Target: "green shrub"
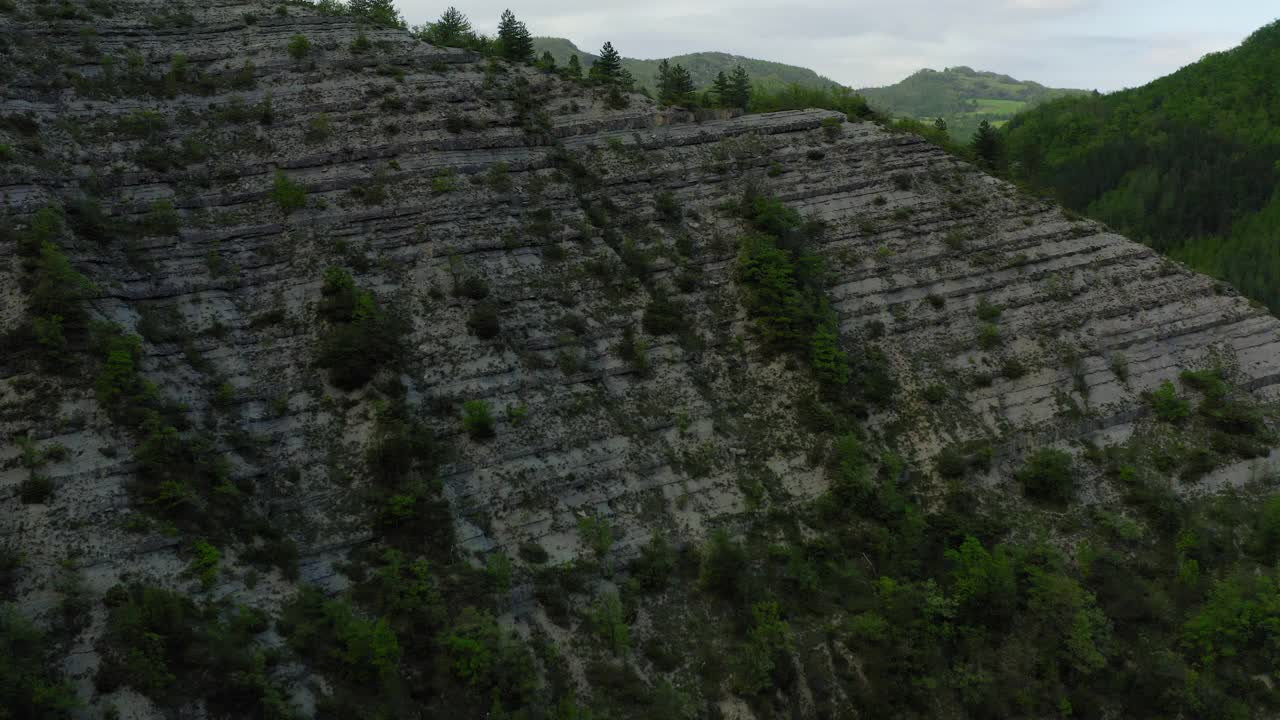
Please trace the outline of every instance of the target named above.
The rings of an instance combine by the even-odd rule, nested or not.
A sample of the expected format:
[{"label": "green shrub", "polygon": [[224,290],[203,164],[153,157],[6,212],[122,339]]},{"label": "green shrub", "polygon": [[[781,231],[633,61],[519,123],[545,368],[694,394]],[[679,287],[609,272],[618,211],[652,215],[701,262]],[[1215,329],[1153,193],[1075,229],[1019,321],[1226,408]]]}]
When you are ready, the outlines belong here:
[{"label": "green shrub", "polygon": [[628,648],[630,644],[630,630],[625,620],[621,601],[617,591],[602,593],[591,613],[591,623],[594,631],[614,656],[622,655]]},{"label": "green shrub", "polygon": [[497,307],[494,303],[480,302],[473,310],[467,322],[468,327],[479,339],[491,339],[498,336],[500,332],[500,320]]},{"label": "green shrub", "polygon": [[17,719],[50,720],[72,717],[72,713],[80,708],[75,691],[71,684],[58,678],[49,663],[53,649],[44,634],[13,607],[6,604],[0,604],[0,716]]},{"label": "green shrub", "polygon": [[946,478],[959,478],[974,472],[984,472],[989,470],[993,454],[993,450],[989,442],[982,440],[973,440],[961,443],[953,443],[943,448],[935,459],[935,465],[939,474]]},{"label": "green shrub", "polygon": [[617,347],[618,356],[628,363],[631,368],[637,372],[642,373],[647,372],[649,367],[647,353],[649,344],[642,338],[637,338],[631,325],[624,327],[622,339]]},{"label": "green shrub", "polygon": [[662,191],[656,196],[655,203],[655,209],[659,218],[667,222],[679,222],[683,214],[683,212],[678,200],[671,191]]},{"label": "green shrub", "polygon": [[937,384],[931,384],[922,391],[922,397],[927,403],[935,405],[943,402],[949,397],[949,392],[945,385]]},{"label": "green shrub", "polygon": [[1015,477],[1022,486],[1025,494],[1034,499],[1060,504],[1065,504],[1073,498],[1075,493],[1075,474],[1071,455],[1065,451],[1054,449],[1042,449],[1030,456],[1024,468],[1016,473]]},{"label": "green shrub", "polygon": [[493,697],[499,707],[528,707],[536,688],[536,672],[533,659],[521,643],[505,634],[490,614],[466,606],[441,641],[453,676],[484,697]]},{"label": "green shrub", "polygon": [[166,235],[176,235],[180,229],[181,219],[172,201],[165,199],[154,201],[143,225],[151,232]]},{"label": "green shrub", "polygon": [[992,305],[985,297],[979,300],[976,313],[979,320],[985,323],[994,323],[999,320],[1003,312],[1002,308]]},{"label": "green shrub", "polygon": [[1255,541],[1261,552],[1273,559],[1280,555],[1280,496],[1276,496],[1267,501],[1259,513]]},{"label": "green shrub", "polygon": [[506,412],[508,420],[513,426],[519,426],[523,424],[529,415],[529,408],[525,405],[514,405],[506,407]]},{"label": "green shrub", "polygon": [[687,314],[684,304],[664,294],[652,297],[643,314],[642,325],[646,333],[653,335],[663,335],[679,333],[687,327]]},{"label": "green shrub", "polygon": [[774,674],[780,665],[789,661],[789,654],[793,648],[792,632],[788,623],[781,618],[781,610],[777,602],[758,602],[752,606],[752,625],[747,639],[736,659],[736,685],[739,691],[747,695],[753,695],[778,685]]},{"label": "green shrub", "polygon": [[398,682],[402,650],[397,635],[385,618],[371,619],[361,616],[346,599],[327,600],[317,588],[305,586],[285,608],[278,626],[291,645],[300,656],[357,686],[367,686],[366,692],[374,693],[379,689],[393,686]]},{"label": "green shrub", "polygon": [[752,315],[762,340],[767,347],[774,351],[799,350],[805,347],[814,326],[817,312],[815,297],[805,283],[805,271],[796,264],[791,254],[779,247],[775,239],[767,235],[753,233],[743,237],[739,254],[737,278],[748,290],[746,301],[748,312]]},{"label": "green shrub", "polygon": [[518,556],[527,563],[534,564],[542,564],[548,561],[550,556],[546,549],[541,545],[535,542],[530,541],[521,544],[518,549]]},{"label": "green shrub", "polygon": [[94,286],[81,274],[74,269],[65,254],[51,242],[45,241],[41,245],[33,273],[33,283],[30,293],[29,311],[33,316],[51,319],[57,317],[56,323],[64,327],[83,329],[86,316],[82,303],[94,290]]},{"label": "green shrub", "polygon": [[281,210],[287,214],[305,207],[307,194],[305,187],[290,180],[283,170],[276,170],[274,177],[271,198],[277,203]]},{"label": "green shrub", "polygon": [[656,592],[664,590],[675,567],[675,553],[666,539],[659,531],[654,530],[649,543],[642,547],[639,555],[629,564],[629,571],[641,589],[648,592]]},{"label": "green shrub", "polygon": [[360,55],[368,53],[372,49],[373,45],[366,34],[362,31],[358,31],[356,38],[351,43],[349,47],[350,52],[355,55]]},{"label": "green shrub", "polygon": [[324,112],[308,120],[303,138],[305,142],[312,144],[317,144],[325,141],[332,135],[332,123],[329,115]]},{"label": "green shrub", "polygon": [[457,189],[457,183],[456,174],[451,170],[439,172],[432,180],[431,187],[432,193],[441,194],[452,192]]},{"label": "green shrub", "polygon": [[1118,351],[1111,354],[1108,361],[1109,367],[1117,379],[1124,383],[1128,381],[1130,374],[1129,362],[1128,357],[1123,353]]},{"label": "green shrub", "polygon": [[1191,405],[1190,401],[1179,396],[1173,383],[1165,380],[1158,389],[1145,394],[1145,399],[1161,422],[1178,423],[1191,416]]},{"label": "green shrub", "polygon": [[848,355],[840,348],[838,330],[833,317],[815,327],[811,337],[809,358],[811,367],[816,377],[826,390],[833,392],[849,383],[851,369]]},{"label": "green shrub", "polygon": [[319,365],[329,369],[332,383],[345,390],[353,390],[365,386],[382,367],[395,365],[400,361],[403,349],[403,336],[407,331],[407,324],[402,318],[385,310],[371,291],[358,288],[350,275],[340,268],[330,268],[325,272],[320,313],[332,322],[321,340]]},{"label": "green shrub", "polygon": [[404,480],[416,471],[428,476],[436,462],[438,452],[431,429],[410,416],[402,402],[394,402],[376,415],[372,441],[366,453],[366,462],[375,481],[381,486],[387,488],[398,488]]},{"label": "green shrub", "polygon": [[985,323],[981,325],[977,341],[980,348],[985,351],[991,351],[1001,346],[1003,342],[1002,335],[1000,329],[997,325],[990,323]]},{"label": "green shrub", "polygon": [[494,420],[490,406],[485,400],[472,400],[464,403],[463,427],[472,438],[477,440],[490,438],[495,435]]},{"label": "green shrub", "polygon": [[186,571],[190,575],[198,578],[205,589],[211,588],[216,581],[219,573],[222,557],[221,550],[204,540],[197,540],[192,546],[191,550],[193,557]]},{"label": "green shrub", "polygon": [[613,545],[615,539],[612,526],[607,519],[593,516],[581,517],[578,524],[578,535],[584,546],[592,550],[597,560],[604,561]]},{"label": "green shrub", "polygon": [[20,501],[25,504],[44,504],[53,496],[54,490],[53,482],[49,477],[33,472],[28,478],[19,483],[18,494]]},{"label": "green shrub", "polygon": [[110,411],[127,411],[129,406],[149,404],[155,392],[139,377],[137,365],[141,358],[142,340],[139,336],[129,336],[114,332],[99,340],[100,347],[105,363],[96,380],[96,396],[99,403]]},{"label": "green shrub", "polygon": [[726,530],[720,529],[713,533],[703,553],[699,577],[699,584],[702,589],[727,599],[737,597],[744,589],[742,585],[748,570],[748,558],[743,546],[731,539]]},{"label": "green shrub", "polygon": [[465,297],[475,300],[483,300],[489,295],[489,288],[487,282],[479,275],[468,274],[459,281],[455,280],[454,293],[455,297]]},{"label": "green shrub", "polygon": [[510,176],[510,167],[509,163],[503,162],[498,162],[491,166],[485,175],[484,182],[495,192],[506,192],[512,189],[513,183]]},{"label": "green shrub", "polygon": [[3,603],[11,599],[25,563],[25,559],[22,553],[12,544],[6,542],[0,545],[0,607],[3,607]]},{"label": "green shrub", "polygon": [[164,707],[176,708],[195,696],[203,699],[211,716],[288,718],[291,710],[282,690],[270,678],[280,656],[257,645],[254,639],[268,628],[269,621],[263,613],[243,606],[226,612],[214,606],[197,606],[191,599],[168,590],[142,585],[114,586],[103,599],[108,609],[106,629],[96,649],[102,657],[95,684],[102,693],[128,686],[150,697]]},{"label": "green shrub", "polygon": [[1025,376],[1027,369],[1022,361],[1017,356],[1009,356],[1002,361],[1000,372],[1002,376],[1008,379],[1015,380]]},{"label": "green shrub", "polygon": [[295,60],[301,60],[307,57],[310,53],[312,49],[312,43],[305,35],[297,34],[291,37],[287,47],[288,54]]}]

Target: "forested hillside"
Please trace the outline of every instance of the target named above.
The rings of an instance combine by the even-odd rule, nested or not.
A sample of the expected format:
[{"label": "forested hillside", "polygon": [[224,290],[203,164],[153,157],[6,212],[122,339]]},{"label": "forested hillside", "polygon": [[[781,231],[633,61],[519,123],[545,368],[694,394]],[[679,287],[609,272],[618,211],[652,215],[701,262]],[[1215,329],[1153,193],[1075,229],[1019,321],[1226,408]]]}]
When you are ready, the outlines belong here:
[{"label": "forested hillside", "polygon": [[[699,52],[667,58],[672,65],[679,64],[689,71],[696,87],[700,90],[710,87],[719,72],[729,73],[739,64],[750,74],[756,87],[770,91],[780,90],[794,84],[809,88],[833,89],[840,87],[837,83],[809,69],[775,62],[750,58],[719,52]],[[594,63],[598,56],[578,49],[571,41],[562,38],[534,37],[535,50],[539,55],[549,50],[559,66],[567,64],[570,55],[577,54],[584,69]],[[635,77],[637,86],[653,90],[657,84],[661,59],[640,59],[624,57],[621,64]]]},{"label": "forested hillside", "polygon": [[919,119],[944,118],[953,139],[968,141],[984,119],[996,126],[1006,123],[1016,112],[1051,99],[1080,94],[1085,91],[1049,88],[1035,82],[1018,80],[998,73],[978,71],[961,65],[939,71],[923,69],[893,85],[858,90],[875,109],[895,115]]},{"label": "forested hillside", "polygon": [[1033,187],[1051,193],[1070,208],[1086,213],[1197,268],[1228,281],[1247,294],[1280,311],[1280,143],[1280,21],[1258,30],[1237,49],[1215,54],[1146,86],[1108,95],[1064,99],[1047,104],[1015,118],[1005,130],[1011,174]]}]

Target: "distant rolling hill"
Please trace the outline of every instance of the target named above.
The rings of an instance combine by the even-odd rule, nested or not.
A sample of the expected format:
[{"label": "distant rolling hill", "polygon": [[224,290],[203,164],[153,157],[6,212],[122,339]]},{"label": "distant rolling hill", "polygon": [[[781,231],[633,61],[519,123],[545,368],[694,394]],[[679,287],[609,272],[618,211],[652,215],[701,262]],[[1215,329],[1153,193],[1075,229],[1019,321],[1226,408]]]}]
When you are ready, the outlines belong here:
[{"label": "distant rolling hill", "polygon": [[859,91],[875,109],[895,115],[925,119],[944,118],[953,137],[966,142],[984,119],[997,126],[1004,125],[1016,112],[1055,98],[1083,94],[1087,91],[1050,88],[1034,82],[1016,80],[1010,76],[959,66],[940,70],[922,69],[896,84],[884,87],[864,88]]},{"label": "distant rolling hill", "polygon": [[[700,89],[710,86],[719,71],[729,72],[737,65],[742,65],[748,72],[757,86],[774,89],[793,84],[824,89],[838,87],[838,83],[809,69],[785,64],[749,58],[718,52],[700,52],[668,58],[669,62],[682,65],[691,73],[695,86]],[[576,53],[585,71],[599,56],[577,48],[570,40],[562,38],[539,37],[534,39],[537,55],[549,50],[560,66],[567,63],[569,56]],[[660,59],[623,58],[623,65],[636,79],[637,85],[653,89],[656,83]]]}]

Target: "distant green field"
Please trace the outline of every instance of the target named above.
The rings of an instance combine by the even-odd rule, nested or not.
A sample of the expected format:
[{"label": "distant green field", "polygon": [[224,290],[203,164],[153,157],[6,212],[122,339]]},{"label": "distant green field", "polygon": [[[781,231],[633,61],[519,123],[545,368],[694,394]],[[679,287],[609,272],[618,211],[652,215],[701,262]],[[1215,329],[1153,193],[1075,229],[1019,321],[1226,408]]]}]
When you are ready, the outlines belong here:
[{"label": "distant green field", "polygon": [[976,99],[978,107],[975,114],[1012,114],[1020,111],[1027,106],[1027,102],[1019,100],[980,98]]}]

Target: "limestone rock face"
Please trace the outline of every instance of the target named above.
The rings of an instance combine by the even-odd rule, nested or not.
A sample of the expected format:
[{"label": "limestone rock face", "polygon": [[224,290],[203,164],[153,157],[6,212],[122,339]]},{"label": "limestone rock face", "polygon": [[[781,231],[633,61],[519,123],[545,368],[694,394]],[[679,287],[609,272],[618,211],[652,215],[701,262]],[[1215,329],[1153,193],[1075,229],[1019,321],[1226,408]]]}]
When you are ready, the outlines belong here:
[{"label": "limestone rock face", "polygon": [[[0,165],[0,205],[19,226],[40,208],[95,199],[113,230],[100,239],[74,221],[60,240],[73,265],[92,281],[91,315],[143,336],[141,371],[228,451],[232,476],[255,484],[254,506],[301,547],[302,580],[343,587],[334,563],[369,537],[359,510],[371,420],[391,373],[349,393],[330,384],[316,357],[328,325],[319,312],[325,269],[339,266],[410,322],[401,377],[411,408],[452,451],[441,473],[463,549],[483,553],[539,542],[557,563],[585,553],[577,526],[582,517],[609,518],[624,556],[656,527],[689,540],[758,506],[813,498],[826,487],[815,438],[798,420],[797,401],[815,390],[805,368],[760,354],[733,275],[743,222],[725,210],[750,187],[826,224],[816,251],[825,259],[842,342],[850,353],[883,352],[899,387],[890,403],[870,407],[869,432],[894,439],[917,472],[932,473],[934,454],[950,443],[986,437],[996,449],[991,470],[971,481],[1003,487],[1027,449],[1072,440],[1122,441],[1150,420],[1142,395],[1185,369],[1223,363],[1258,400],[1280,399],[1280,323],[1221,284],[981,173],[921,140],[819,109],[702,120],[631,94],[627,108],[611,109],[602,90],[417,41],[404,31],[365,28],[300,7],[221,1],[189,6],[187,20],[159,1],[116,2],[112,16],[42,17],[30,1],[0,20],[6,40],[0,138],[15,154]],[[83,372],[50,373],[7,353],[0,361],[0,534],[28,558],[19,601],[37,614],[54,606],[60,561],[73,557],[92,593],[132,576],[186,588],[179,537],[127,531],[135,440],[109,420]],[[0,331],[18,329],[26,313],[16,233],[0,238]],[[274,575],[250,588],[240,573],[221,577],[214,592],[271,608],[296,585]],[[23,461],[26,438],[39,447],[64,446],[37,469],[54,488],[46,502],[22,503],[16,489],[35,471]],[[496,419],[495,437],[477,441],[462,430],[463,403],[486,400]],[[1275,456],[1216,468],[1200,488],[1242,482],[1275,464]],[[656,298],[680,302],[679,331],[655,336],[642,320]],[[279,179],[305,190],[305,206],[285,211]],[[176,230],[149,221],[167,202],[181,219]],[[496,310],[498,332],[482,339],[474,317]],[[288,52],[296,35],[310,41],[305,55]],[[998,320],[979,319],[979,305],[1001,308]],[[91,649],[95,624],[80,642]]]}]

